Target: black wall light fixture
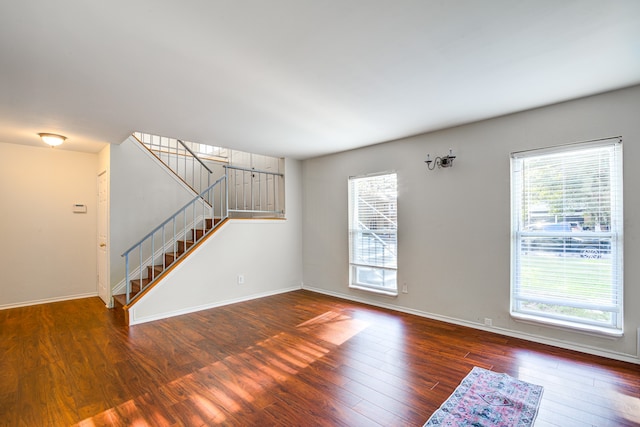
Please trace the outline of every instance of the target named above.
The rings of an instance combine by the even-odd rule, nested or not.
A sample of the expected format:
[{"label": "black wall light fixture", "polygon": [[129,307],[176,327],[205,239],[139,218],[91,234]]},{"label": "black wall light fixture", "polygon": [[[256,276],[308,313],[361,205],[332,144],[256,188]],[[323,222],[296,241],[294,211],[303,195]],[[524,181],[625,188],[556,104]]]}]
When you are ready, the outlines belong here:
[{"label": "black wall light fixture", "polygon": [[431,160],[430,154],[427,154],[427,159],[425,162],[429,170],[434,170],[436,167],[441,168],[447,168],[453,166],[453,162],[456,157],[452,152],[451,148],[448,155],[435,157],[435,159]]}]

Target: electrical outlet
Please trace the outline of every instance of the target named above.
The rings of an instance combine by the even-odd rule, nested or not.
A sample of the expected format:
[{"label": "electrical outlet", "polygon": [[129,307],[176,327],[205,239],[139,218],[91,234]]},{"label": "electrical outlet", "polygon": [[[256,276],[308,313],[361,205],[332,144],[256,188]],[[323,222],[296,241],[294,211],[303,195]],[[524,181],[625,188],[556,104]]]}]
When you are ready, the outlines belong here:
[{"label": "electrical outlet", "polygon": [[402,287],[402,293],[407,294],[408,292],[408,286],[405,282]]},{"label": "electrical outlet", "polygon": [[487,326],[492,326],[492,319],[490,318],[484,318],[484,325]]},{"label": "electrical outlet", "polygon": [[245,283],[245,279],[244,275],[240,274],[237,277],[238,284],[243,284]]}]

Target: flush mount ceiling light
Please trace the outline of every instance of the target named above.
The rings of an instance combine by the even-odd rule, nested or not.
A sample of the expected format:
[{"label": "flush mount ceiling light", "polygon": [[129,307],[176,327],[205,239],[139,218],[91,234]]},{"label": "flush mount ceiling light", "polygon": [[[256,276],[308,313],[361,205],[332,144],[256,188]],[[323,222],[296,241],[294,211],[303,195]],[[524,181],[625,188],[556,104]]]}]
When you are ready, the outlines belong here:
[{"label": "flush mount ceiling light", "polygon": [[56,134],[48,133],[38,133],[38,134],[44,142],[52,147],[57,146],[63,143],[67,138],[64,136]]}]

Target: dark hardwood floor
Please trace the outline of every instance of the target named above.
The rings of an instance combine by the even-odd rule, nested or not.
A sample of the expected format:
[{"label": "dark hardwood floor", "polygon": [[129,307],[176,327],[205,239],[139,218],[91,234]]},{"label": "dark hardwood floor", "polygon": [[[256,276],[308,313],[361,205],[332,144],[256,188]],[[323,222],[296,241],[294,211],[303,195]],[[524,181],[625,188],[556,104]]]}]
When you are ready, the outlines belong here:
[{"label": "dark hardwood floor", "polygon": [[123,326],[120,312],[106,310],[98,297],[0,311],[0,426],[61,426],[78,424],[82,426],[198,426],[207,425],[258,426],[421,426],[475,365],[545,386],[536,426],[640,426],[640,366],[587,355],[358,304],[305,291],[298,291],[131,327]]}]

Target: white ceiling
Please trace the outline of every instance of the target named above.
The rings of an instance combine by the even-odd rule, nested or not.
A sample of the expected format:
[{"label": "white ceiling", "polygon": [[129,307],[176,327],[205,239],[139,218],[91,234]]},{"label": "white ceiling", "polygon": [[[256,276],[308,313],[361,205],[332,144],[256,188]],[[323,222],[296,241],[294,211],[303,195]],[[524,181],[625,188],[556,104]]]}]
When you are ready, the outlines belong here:
[{"label": "white ceiling", "polygon": [[59,132],[70,138],[61,148],[95,152],[107,143],[120,143],[134,130],[272,155],[304,158],[359,147],[528,109],[640,83],[640,0],[234,0],[55,0],[0,0],[0,142],[40,145],[36,132]]}]

